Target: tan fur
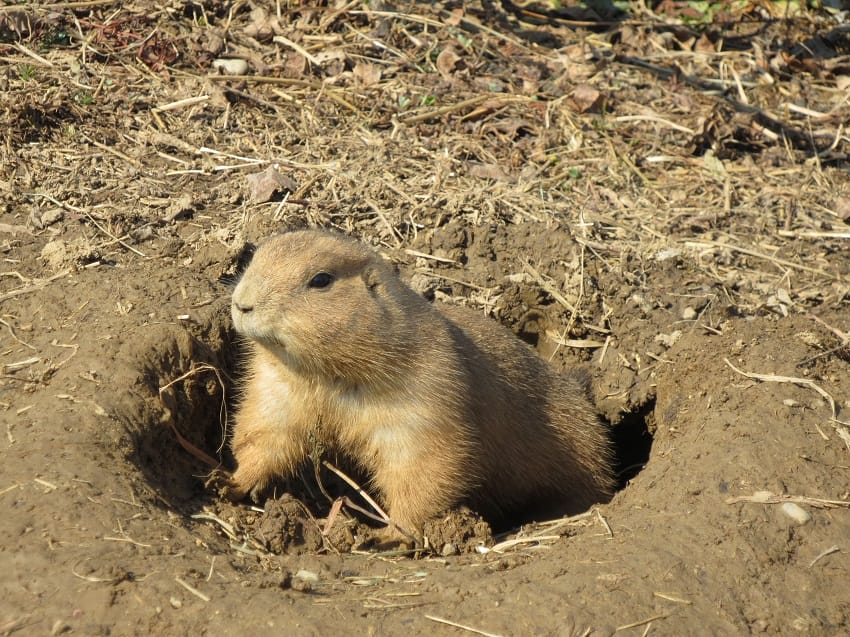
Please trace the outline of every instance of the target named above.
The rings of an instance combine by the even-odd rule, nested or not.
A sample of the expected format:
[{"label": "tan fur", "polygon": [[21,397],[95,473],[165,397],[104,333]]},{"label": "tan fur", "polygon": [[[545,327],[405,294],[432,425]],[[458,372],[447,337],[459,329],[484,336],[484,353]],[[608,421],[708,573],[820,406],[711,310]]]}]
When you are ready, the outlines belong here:
[{"label": "tan fur", "polygon": [[[508,514],[532,502],[559,501],[566,511],[580,511],[609,496],[613,487],[608,439],[578,380],[558,374],[504,327],[469,310],[431,304],[404,284],[378,254],[350,238],[318,231],[299,231],[276,236],[261,245],[233,294],[232,314],[236,330],[252,341],[247,380],[237,415],[232,446],[238,466],[231,483],[231,494],[237,499],[263,488],[273,476],[291,477],[317,442],[348,455],[369,474],[391,518],[404,529],[420,537],[423,522],[464,501],[490,517]],[[335,276],[325,289],[307,286],[319,271]]]}]

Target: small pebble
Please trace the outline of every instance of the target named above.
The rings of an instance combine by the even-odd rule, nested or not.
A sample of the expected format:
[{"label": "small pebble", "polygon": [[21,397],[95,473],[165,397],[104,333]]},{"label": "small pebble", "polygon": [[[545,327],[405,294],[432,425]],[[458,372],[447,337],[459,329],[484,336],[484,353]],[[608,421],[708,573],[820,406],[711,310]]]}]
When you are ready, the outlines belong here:
[{"label": "small pebble", "polygon": [[220,58],[212,61],[212,67],[220,73],[228,75],[245,75],[248,70],[248,64],[245,60],[234,58]]},{"label": "small pebble", "polygon": [[178,609],[182,607],[182,602],[179,598],[173,597],[171,597],[169,601],[170,601],[171,606],[176,609]]},{"label": "small pebble", "polygon": [[303,569],[299,569],[292,577],[306,581],[314,582],[318,582],[320,578],[318,574],[314,572]]},{"label": "small pebble", "polygon": [[459,553],[458,549],[456,545],[452,543],[446,543],[442,548],[441,554],[445,557],[455,555]]},{"label": "small pebble", "polygon": [[800,525],[805,524],[811,520],[811,514],[797,504],[791,502],[787,502],[782,504],[782,511]]},{"label": "small pebble", "polygon": [[293,590],[306,593],[312,592],[314,585],[319,582],[319,578],[318,574],[307,570],[301,569],[296,572],[292,578],[290,585]]},{"label": "small pebble", "polygon": [[691,307],[685,307],[682,312],[682,320],[693,320],[697,317],[697,313],[695,309]]}]

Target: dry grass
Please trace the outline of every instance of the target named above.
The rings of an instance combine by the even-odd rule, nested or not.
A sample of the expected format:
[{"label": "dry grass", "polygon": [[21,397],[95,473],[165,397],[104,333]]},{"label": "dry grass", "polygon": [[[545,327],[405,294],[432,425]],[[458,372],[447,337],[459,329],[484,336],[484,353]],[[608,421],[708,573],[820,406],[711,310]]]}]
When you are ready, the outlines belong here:
[{"label": "dry grass", "polygon": [[[157,257],[162,244],[177,238],[196,248],[220,240],[236,248],[254,228],[308,224],[328,225],[369,237],[392,248],[411,246],[417,235],[455,218],[474,225],[539,220],[571,230],[596,268],[640,275],[654,260],[671,253],[721,283],[745,312],[772,311],[765,300],[782,288],[795,309],[847,302],[847,263],[831,257],[847,247],[846,219],[850,198],[845,172],[849,142],[843,127],[849,101],[826,60],[783,57],[769,28],[755,47],[724,50],[675,37],[665,23],[647,12],[605,33],[567,30],[562,19],[535,28],[560,44],[551,49],[521,40],[523,23],[470,6],[464,15],[417,6],[397,12],[364,10],[356,2],[339,9],[270,7],[265,14],[232,7],[220,15],[202,12],[182,17],[141,3],[129,6],[84,2],[3,11],[0,22],[11,43],[0,46],[0,55],[9,66],[0,118],[4,128],[2,198],[16,209],[15,221],[37,231],[45,213],[57,209],[70,264]],[[274,163],[294,186],[266,201],[253,201],[246,176]],[[830,28],[829,17],[805,13],[782,27],[805,34]],[[219,56],[246,59],[248,76],[213,75],[212,63]],[[170,209],[179,194],[186,199],[179,215]],[[587,310],[566,305],[577,320]]]}]

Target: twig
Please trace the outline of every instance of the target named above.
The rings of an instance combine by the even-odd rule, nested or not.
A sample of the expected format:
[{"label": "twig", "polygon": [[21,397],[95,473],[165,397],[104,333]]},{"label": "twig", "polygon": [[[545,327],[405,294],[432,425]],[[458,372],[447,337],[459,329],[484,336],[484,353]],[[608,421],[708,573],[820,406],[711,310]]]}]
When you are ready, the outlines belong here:
[{"label": "twig", "polygon": [[539,285],[557,301],[573,314],[577,312],[576,308],[570,303],[566,299],[561,292],[554,287],[550,282],[546,281],[540,273],[529,263],[525,263],[524,268],[537,282]]},{"label": "twig", "polygon": [[561,535],[539,535],[541,536],[522,537],[503,541],[491,547],[487,550],[482,552],[504,553],[507,550],[521,545],[537,543],[547,541],[555,541],[560,539]]},{"label": "twig", "polygon": [[652,115],[627,115],[614,118],[614,121],[620,122],[641,121],[648,121],[662,124],[670,128],[690,135],[694,135],[695,131],[685,126],[680,125],[658,116]]},{"label": "twig", "polygon": [[352,479],[332,464],[326,460],[322,460],[323,465],[342,479],[358,493],[382,518],[385,524],[394,528],[400,532],[411,541],[415,541],[414,536],[406,530],[401,527],[394,521],[389,516],[365,490]]},{"label": "twig", "polygon": [[19,43],[14,43],[13,46],[17,50],[38,62],[42,65],[50,68],[54,68],[54,64],[49,61],[41,56],[35,53],[26,47]]},{"label": "twig", "polygon": [[0,318],[0,324],[4,325],[9,331],[13,339],[22,345],[34,351],[38,351],[38,349],[30,344],[20,339],[15,332],[14,328],[6,321]]},{"label": "twig", "polygon": [[737,373],[748,378],[768,382],[791,383],[811,388],[827,400],[831,408],[831,421],[847,426],[848,424],[837,419],[838,411],[835,401],[831,395],[816,384],[812,380],[801,378],[768,374],[761,374],[745,372],[737,368],[725,357],[724,362]]},{"label": "twig", "polygon": [[70,9],[80,9],[115,4],[119,4],[114,0],[81,0],[77,1],[57,3],[53,3],[41,5],[37,8],[49,10]]},{"label": "twig", "polygon": [[424,615],[428,619],[440,623],[452,626],[469,632],[487,637],[502,637],[496,634],[487,632],[482,630],[452,621],[441,617],[429,615]]},{"label": "twig", "polygon": [[182,586],[188,591],[202,600],[206,602],[209,602],[211,598],[197,589],[178,577],[175,577],[175,581]]},{"label": "twig", "polygon": [[304,57],[313,65],[318,68],[321,68],[321,61],[310,53],[305,49],[296,43],[282,35],[277,35],[273,37],[273,41],[284,45],[290,48]]},{"label": "twig", "polygon": [[[818,151],[815,141],[813,137],[769,115],[763,110],[722,94],[720,98],[728,104],[736,111],[753,115],[754,122],[775,134],[780,135],[789,140],[794,147],[814,153]],[[631,56],[615,55],[614,59],[619,63],[645,69],[663,78],[676,77],[692,88],[703,92],[710,91],[726,91],[727,83],[710,80],[705,80],[685,73],[679,68],[672,69],[651,64],[641,59]]]},{"label": "twig", "polygon": [[711,247],[717,247],[722,249],[726,249],[757,258],[769,261],[779,265],[820,275],[833,280],[839,280],[840,277],[820,269],[814,268],[790,261],[761,253],[754,250],[717,241],[702,241],[698,242],[690,241],[685,241],[685,245],[698,248]]},{"label": "twig", "polygon": [[0,295],[0,302],[1,302],[14,297],[38,291],[42,289],[49,283],[65,276],[69,274],[72,270],[66,269],[46,279],[43,279],[30,286],[19,288]]},{"label": "twig", "polygon": [[614,632],[618,632],[650,623],[658,619],[663,619],[669,617],[669,614],[665,613],[655,615],[645,619],[625,625],[616,628]]},{"label": "twig", "polygon": [[432,260],[443,263],[451,264],[455,264],[458,262],[452,259],[441,257],[421,252],[416,250],[410,249],[405,249],[405,253],[415,257],[419,257]]},{"label": "twig", "polygon": [[682,604],[691,605],[692,603],[691,601],[671,595],[659,592],[653,592],[653,595],[662,599]]},{"label": "twig", "polygon": [[833,546],[827,549],[826,549],[819,554],[812,560],[808,566],[808,568],[812,568],[819,560],[826,556],[836,552],[840,551],[840,546]]},{"label": "twig", "polygon": [[744,502],[748,503],[769,504],[776,504],[790,502],[797,504],[804,504],[818,508],[850,508],[850,501],[840,500],[830,500],[805,496],[785,495],[777,495],[767,491],[759,491],[750,496],[738,496],[730,498],[726,500],[726,504],[732,504]]},{"label": "twig", "polygon": [[[222,426],[222,441],[216,452],[221,453],[226,440],[227,426],[226,387],[219,370],[215,367],[206,363],[198,365],[194,365],[190,370],[179,377],[172,380],[165,385],[159,388],[159,394],[160,400],[164,407],[168,409],[163,400],[163,392],[173,385],[190,377],[201,371],[213,371],[219,383],[222,393],[222,397],[220,405],[220,422]],[[184,447],[200,459],[214,467],[218,467],[221,463],[216,461],[183,438],[176,429],[171,421],[168,421],[172,429]],[[190,447],[185,447],[187,443]]]},{"label": "twig", "polygon": [[216,515],[207,512],[189,515],[192,519],[203,520],[208,520],[214,522],[219,525],[228,537],[234,540],[238,539],[235,530],[233,526]]},{"label": "twig", "polygon": [[398,123],[405,125],[410,125],[437,118],[456,111],[460,111],[488,100],[493,99],[493,96],[489,94],[480,95],[452,104],[441,107],[433,110],[408,117],[398,117]]},{"label": "twig", "polygon": [[200,95],[175,101],[156,107],[152,109],[153,112],[160,113],[185,107],[205,102],[209,100],[209,95]]}]

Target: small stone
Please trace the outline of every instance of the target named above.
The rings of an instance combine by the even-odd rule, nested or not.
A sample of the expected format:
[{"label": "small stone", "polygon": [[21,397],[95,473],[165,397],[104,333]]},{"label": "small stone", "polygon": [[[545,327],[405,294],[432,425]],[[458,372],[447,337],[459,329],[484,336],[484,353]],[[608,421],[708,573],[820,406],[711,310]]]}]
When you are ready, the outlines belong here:
[{"label": "small stone", "polygon": [[681,338],[682,334],[681,330],[676,330],[668,334],[659,334],[654,337],[654,341],[660,343],[669,349],[671,347]]},{"label": "small stone", "polygon": [[169,601],[171,606],[176,609],[180,609],[182,606],[182,602],[181,600],[177,598],[172,596]]},{"label": "small stone", "polygon": [[294,578],[295,578],[316,583],[320,579],[318,574],[314,572],[302,569],[300,569],[295,573]]},{"label": "small stone", "polygon": [[61,240],[57,239],[49,242],[43,247],[40,256],[52,270],[58,270],[65,262],[68,258],[68,252],[66,244]]},{"label": "small stone", "polygon": [[220,58],[213,61],[212,64],[213,69],[222,74],[229,75],[245,75],[248,70],[248,64],[246,60],[235,58]]},{"label": "small stone", "polygon": [[810,513],[795,503],[789,502],[785,502],[782,506],[782,511],[799,525],[803,525],[810,521],[812,517]]},{"label": "small stone", "polygon": [[441,551],[441,556],[445,557],[456,555],[459,553],[457,546],[453,543],[448,543],[444,544]]},{"label": "small stone", "polygon": [[691,307],[685,307],[682,312],[682,320],[693,320],[697,317],[697,313],[695,309]]}]

